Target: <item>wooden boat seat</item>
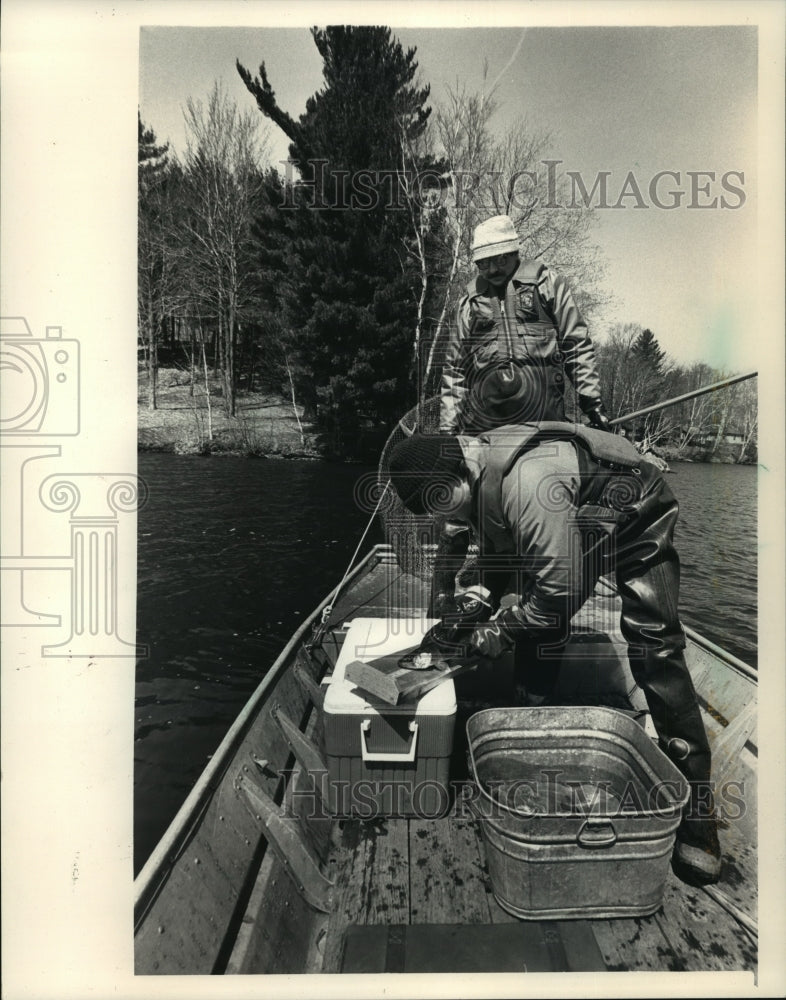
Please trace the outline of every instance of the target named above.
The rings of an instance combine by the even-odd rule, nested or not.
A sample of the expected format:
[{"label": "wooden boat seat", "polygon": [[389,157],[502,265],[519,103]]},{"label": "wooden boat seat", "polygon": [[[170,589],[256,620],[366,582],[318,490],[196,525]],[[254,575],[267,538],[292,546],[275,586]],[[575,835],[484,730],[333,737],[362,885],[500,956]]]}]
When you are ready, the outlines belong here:
[{"label": "wooden boat seat", "polygon": [[588,972],[606,971],[605,963],[588,921],[535,921],[526,923],[485,924],[381,925],[351,926],[347,928],[341,967],[341,973],[469,973]]}]

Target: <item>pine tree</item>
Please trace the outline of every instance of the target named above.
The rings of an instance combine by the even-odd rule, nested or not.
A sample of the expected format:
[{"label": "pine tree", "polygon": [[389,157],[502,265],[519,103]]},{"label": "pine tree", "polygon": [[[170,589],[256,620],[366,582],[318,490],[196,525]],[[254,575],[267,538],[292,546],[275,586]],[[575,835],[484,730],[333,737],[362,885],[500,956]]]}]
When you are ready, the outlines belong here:
[{"label": "pine tree", "polygon": [[[630,354],[632,380],[637,386],[637,394],[640,401],[638,406],[643,407],[654,405],[663,399],[669,367],[666,352],[661,349],[655,336],[651,329],[644,328],[633,343]],[[651,440],[656,436],[663,417],[662,413],[658,412],[644,417],[638,427],[638,435],[645,441]]]},{"label": "pine tree", "polygon": [[631,352],[634,363],[638,365],[652,377],[656,378],[665,374],[665,368],[666,352],[661,349],[653,332],[648,328],[644,328],[634,343]]},{"label": "pine tree", "polygon": [[143,124],[139,110],[138,113],[138,178],[140,192],[149,189],[164,173],[168,164],[168,155],[169,144],[167,143],[162,146],[157,145],[157,139],[154,131]]},{"label": "pine tree", "polygon": [[167,301],[171,288],[171,255],[168,237],[168,218],[167,179],[169,171],[168,144],[158,145],[154,131],[144,125],[138,111],[138,248],[137,252],[138,272],[138,331],[145,354],[148,379],[148,399],[150,409],[157,409],[158,348],[167,310]]},{"label": "pine tree", "polygon": [[287,333],[301,400],[324,434],[328,449],[347,455],[380,440],[414,401],[410,346],[416,325],[420,274],[416,260],[407,252],[412,236],[408,206],[402,194],[400,173],[402,144],[412,145],[426,126],[430,109],[425,105],[430,91],[413,83],[417,70],[414,48],[405,52],[386,27],[329,27],[311,32],[323,61],[324,87],[309,99],[298,121],[280,108],[262,63],[257,79],[238,63],[238,71],[262,113],[283,129],[291,141],[289,151],[301,178],[267,178],[267,207],[258,220],[260,266],[271,303]]}]

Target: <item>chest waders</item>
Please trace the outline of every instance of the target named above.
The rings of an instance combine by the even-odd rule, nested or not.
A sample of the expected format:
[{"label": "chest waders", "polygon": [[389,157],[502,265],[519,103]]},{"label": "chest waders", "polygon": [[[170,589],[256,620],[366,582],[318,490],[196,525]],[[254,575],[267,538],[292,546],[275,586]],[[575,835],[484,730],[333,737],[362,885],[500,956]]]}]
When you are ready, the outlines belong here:
[{"label": "chest waders", "polygon": [[[620,437],[578,425],[543,424],[534,428],[503,428],[480,437],[487,445],[487,460],[480,484],[484,514],[484,532],[494,551],[515,552],[515,541],[502,515],[501,491],[503,479],[522,454],[541,440],[572,438],[577,447],[581,480],[577,522],[582,527],[595,523],[607,529],[607,552],[603,571],[614,575],[622,605],[620,627],[627,644],[631,675],[644,693],[661,746],[692,785],[688,817],[693,829],[714,829],[710,749],[693,682],[684,659],[685,637],[678,615],[680,564],[673,540],[679,505],[659,471],[641,457],[632,445]],[[566,638],[568,622],[562,619],[548,633],[517,650],[517,666],[531,693],[549,696],[555,685],[559,668],[557,640]],[[601,562],[592,559],[592,570],[585,578],[585,598],[591,594],[601,570]]]},{"label": "chest waders", "polygon": [[486,294],[488,286],[484,279],[475,279],[468,287],[470,306],[470,328],[461,363],[467,379],[468,391],[462,416],[461,433],[475,433],[504,425],[542,421],[565,421],[564,394],[565,383],[564,354],[559,347],[559,332],[539,293],[538,280],[545,266],[534,262],[524,262],[507,284],[503,298]]}]

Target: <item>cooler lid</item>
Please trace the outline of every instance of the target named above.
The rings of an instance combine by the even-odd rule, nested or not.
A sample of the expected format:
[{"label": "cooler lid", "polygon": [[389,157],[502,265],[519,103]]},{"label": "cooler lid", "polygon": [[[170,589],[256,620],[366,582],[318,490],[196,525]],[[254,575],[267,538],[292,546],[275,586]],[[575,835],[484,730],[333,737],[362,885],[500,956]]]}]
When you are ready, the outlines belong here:
[{"label": "cooler lid", "polygon": [[403,653],[417,646],[437,619],[411,618],[392,619],[382,618],[356,618],[350,624],[325,696],[325,711],[334,714],[345,712],[357,713],[373,710],[379,713],[394,714],[421,715],[450,715],[456,711],[455,687],[452,680],[445,681],[419,698],[399,705],[392,705],[367,693],[345,679],[344,673],[347,664],[355,660],[368,661],[384,655]]}]

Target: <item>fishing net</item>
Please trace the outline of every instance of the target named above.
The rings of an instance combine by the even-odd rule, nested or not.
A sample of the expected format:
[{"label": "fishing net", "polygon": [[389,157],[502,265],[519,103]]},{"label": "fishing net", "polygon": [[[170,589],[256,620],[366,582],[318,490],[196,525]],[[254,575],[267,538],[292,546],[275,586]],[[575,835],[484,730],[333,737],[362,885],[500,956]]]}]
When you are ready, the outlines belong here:
[{"label": "fishing net", "polygon": [[[443,520],[433,515],[415,515],[404,506],[393,488],[389,485],[382,499],[379,512],[386,541],[391,545],[399,565],[404,572],[425,580],[430,580],[434,563],[434,556]],[[378,468],[377,482],[380,493],[389,481],[389,464],[391,452],[399,443],[416,434],[438,434],[440,401],[437,396],[414,407],[402,417],[388,438],[381,455]]]},{"label": "fishing net", "polygon": [[[439,553],[441,561],[445,558],[444,550],[439,548],[447,518],[436,515],[415,515],[404,506],[392,486],[385,487],[389,480],[389,468],[390,454],[397,444],[416,434],[433,434],[439,432],[440,399],[436,396],[416,406],[402,417],[383,448],[378,468],[376,487],[378,495],[382,496],[379,513],[385,538],[392,548],[398,563],[403,572],[430,582],[434,571],[435,559]],[[473,540],[461,566],[456,566],[457,574],[456,584],[462,589],[474,583],[477,558],[477,545]],[[457,561],[462,563],[462,556]]]}]

